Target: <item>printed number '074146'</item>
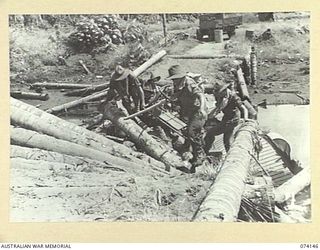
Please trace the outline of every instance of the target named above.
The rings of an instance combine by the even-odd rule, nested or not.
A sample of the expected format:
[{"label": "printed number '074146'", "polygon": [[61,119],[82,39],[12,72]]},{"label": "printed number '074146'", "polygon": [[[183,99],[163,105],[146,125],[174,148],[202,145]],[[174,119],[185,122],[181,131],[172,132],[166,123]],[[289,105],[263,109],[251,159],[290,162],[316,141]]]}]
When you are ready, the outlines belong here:
[{"label": "printed number '074146'", "polygon": [[309,249],[318,249],[318,244],[300,244],[300,248]]}]

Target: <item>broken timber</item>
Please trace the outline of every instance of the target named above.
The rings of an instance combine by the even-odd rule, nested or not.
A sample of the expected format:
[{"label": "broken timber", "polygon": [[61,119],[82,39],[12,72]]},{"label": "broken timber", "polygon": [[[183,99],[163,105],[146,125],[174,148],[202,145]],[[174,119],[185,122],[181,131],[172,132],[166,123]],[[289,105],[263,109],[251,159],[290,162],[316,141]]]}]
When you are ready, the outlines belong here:
[{"label": "broken timber", "polygon": [[[19,146],[15,145],[10,145],[10,158],[22,158],[30,160],[40,160],[50,162],[65,163],[73,166],[81,171],[85,170],[102,169],[111,169],[116,171],[127,172],[136,172],[141,171],[141,168],[150,168],[145,164],[139,164],[140,169],[136,169],[131,167],[121,166],[109,166],[108,163],[96,160],[78,156],[74,156],[47,150],[36,148],[32,148]],[[159,167],[151,166],[151,169],[157,171],[157,173],[161,173],[166,175],[170,175],[170,173],[166,171]]]},{"label": "broken timber", "polygon": [[138,145],[150,156],[162,162],[166,165],[166,169],[170,171],[171,167],[178,169],[188,167],[188,163],[183,161],[180,156],[177,155],[176,152],[171,149],[166,145],[156,140],[137,124],[133,121],[129,119],[125,121],[125,113],[120,109],[110,103],[108,103],[105,107],[104,113],[107,119],[111,121],[116,126],[124,132],[134,142]]},{"label": "broken timber", "polygon": [[48,83],[44,82],[46,83],[33,83],[31,86],[31,88],[38,87],[43,87],[49,89],[61,88],[62,89],[81,89],[93,86],[91,85],[86,84],[82,84],[64,83]]},{"label": "broken timber", "polygon": [[130,167],[139,167],[139,164],[133,162],[125,159],[121,157],[117,157],[105,152],[103,152],[75,143],[66,141],[52,137],[53,136],[44,135],[34,131],[22,128],[18,128],[11,126],[11,132],[10,136],[11,140],[11,144],[21,146],[43,149],[60,153],[74,156],[78,156],[95,160],[101,161],[111,165]]},{"label": "broken timber", "polygon": [[29,99],[40,100],[45,101],[49,99],[49,95],[46,93],[35,93],[29,92],[15,91],[11,91],[10,94],[10,96],[18,99]]},{"label": "broken timber", "polygon": [[104,90],[91,95],[81,98],[77,100],[71,101],[71,102],[60,105],[46,110],[46,112],[54,114],[58,113],[62,111],[66,111],[70,108],[78,106],[92,100],[94,100],[102,98],[106,96],[108,92]]},{"label": "broken timber", "polygon": [[[161,50],[161,51],[154,55],[144,63],[138,67],[138,68],[133,71],[133,74],[137,77],[141,74],[148,68],[150,67],[157,62],[166,55],[166,51],[165,50]],[[88,95],[94,92],[99,91],[106,90],[109,86],[110,83],[108,81],[107,83],[101,84],[95,86],[91,86],[88,88],[84,88],[79,90],[71,91],[65,94],[68,96],[73,96],[84,95],[82,96]]]},{"label": "broken timber", "polygon": [[170,58],[179,59],[215,59],[230,58],[241,59],[244,57],[239,55],[234,55],[230,54],[230,55],[225,54],[209,55],[191,55],[185,54],[183,55],[171,55],[167,56]]},{"label": "broken timber", "polygon": [[89,75],[92,74],[91,72],[87,67],[82,60],[79,60],[79,63],[85,71],[87,75],[88,73]]},{"label": "broken timber", "polygon": [[308,167],[302,170],[280,186],[275,189],[275,201],[278,203],[282,203],[286,201],[297,194],[297,193],[301,191],[306,187],[310,185],[311,181],[310,168]]},{"label": "broken timber", "polygon": [[254,147],[253,134],[255,134],[257,130],[257,123],[251,120],[246,122],[237,132],[235,139],[217,176],[206,197],[199,208],[193,219],[195,221],[201,221],[232,222],[236,221],[240,207],[242,195],[245,188],[245,182],[249,170],[251,158],[251,154],[254,153]]},{"label": "broken timber", "polygon": [[101,135],[79,126],[47,113],[33,106],[10,97],[11,114],[10,117],[12,124],[16,124],[20,126],[40,132],[54,137],[60,139],[72,142],[99,150],[103,152],[112,152],[119,155],[125,155],[125,157],[138,164],[143,164],[147,161],[149,164],[164,168],[164,164],[148,156],[138,152],[136,152],[129,148],[119,143],[117,143]]},{"label": "broken timber", "polygon": [[250,98],[248,90],[243,73],[243,72],[240,66],[237,70],[236,73],[238,86],[240,94],[242,98],[242,99],[246,100],[250,100]]}]

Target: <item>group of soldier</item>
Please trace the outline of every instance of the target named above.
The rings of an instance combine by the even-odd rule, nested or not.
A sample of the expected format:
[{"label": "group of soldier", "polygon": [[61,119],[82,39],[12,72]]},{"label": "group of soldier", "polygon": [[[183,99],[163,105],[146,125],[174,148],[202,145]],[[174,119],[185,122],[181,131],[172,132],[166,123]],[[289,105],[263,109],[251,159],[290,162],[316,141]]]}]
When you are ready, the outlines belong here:
[{"label": "group of soldier", "polygon": [[[172,88],[170,96],[165,96],[169,99],[171,107],[175,108],[179,114],[179,118],[187,124],[184,146],[189,149],[191,145],[193,157],[190,160],[193,170],[204,162],[212,147],[216,136],[223,133],[223,139],[226,151],[230,150],[230,146],[234,129],[239,123],[241,118],[248,119],[248,111],[240,98],[234,88],[234,84],[226,84],[216,83],[213,88],[212,93],[214,95],[216,102],[215,108],[210,112],[208,112],[207,103],[202,85],[193,79],[188,72],[184,71],[180,65],[172,65],[168,71],[169,75],[165,80],[171,82]],[[146,98],[143,84],[130,70],[125,68],[120,65],[117,65],[110,81],[110,86],[108,94],[104,102],[104,104],[114,100],[121,100],[123,107],[127,110],[129,114],[133,114],[146,108]],[[224,113],[222,119],[218,120],[216,117],[220,112]],[[153,91],[157,92],[157,84],[153,83]],[[148,104],[153,103],[149,101]]]}]

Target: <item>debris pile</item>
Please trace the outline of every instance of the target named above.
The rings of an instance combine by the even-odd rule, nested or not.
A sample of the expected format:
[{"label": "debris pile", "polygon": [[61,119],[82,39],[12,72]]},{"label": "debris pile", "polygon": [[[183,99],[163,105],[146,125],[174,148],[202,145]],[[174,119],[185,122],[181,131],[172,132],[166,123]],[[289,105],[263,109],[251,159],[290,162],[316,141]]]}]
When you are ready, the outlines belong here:
[{"label": "debris pile", "polygon": [[112,15],[103,15],[105,16],[100,16],[86,20],[84,20],[76,24],[76,31],[72,33],[69,37],[68,42],[73,49],[78,52],[90,52],[94,49],[98,47],[103,47],[106,51],[111,44],[117,45],[131,42],[140,41],[144,40],[147,34],[144,28],[140,25],[132,22],[124,28],[121,26],[118,18]]}]

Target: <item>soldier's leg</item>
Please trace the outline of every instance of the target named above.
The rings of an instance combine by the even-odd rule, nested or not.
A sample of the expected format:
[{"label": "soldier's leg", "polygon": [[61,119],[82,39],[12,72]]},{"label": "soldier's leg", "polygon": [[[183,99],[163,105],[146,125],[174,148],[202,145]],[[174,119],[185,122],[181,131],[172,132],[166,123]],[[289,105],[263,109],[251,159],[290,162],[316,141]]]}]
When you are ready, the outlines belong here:
[{"label": "soldier's leg", "polygon": [[216,136],[223,133],[224,131],[224,123],[220,122],[221,121],[216,121],[214,125],[212,126],[208,126],[206,130],[206,134],[204,138],[204,142],[205,144],[204,149],[207,154],[208,154],[213,145],[213,144],[215,140],[215,136]]},{"label": "soldier's leg", "polygon": [[130,100],[122,99],[122,104],[124,107],[128,112],[128,114],[132,114],[136,112],[135,111],[132,103]]},{"label": "soldier's leg", "polygon": [[205,157],[205,153],[203,148],[204,146],[204,139],[203,141],[204,133],[204,125],[206,121],[205,117],[203,117],[200,115],[196,115],[190,119],[188,126],[188,137],[190,138],[190,142],[192,147],[193,158],[194,156],[193,162],[198,162],[198,160],[200,165]]},{"label": "soldier's leg", "polygon": [[231,145],[233,132],[234,132],[234,128],[238,125],[239,122],[238,121],[236,122],[227,122],[225,123],[224,134],[223,138],[226,151],[227,153],[229,150]]}]

